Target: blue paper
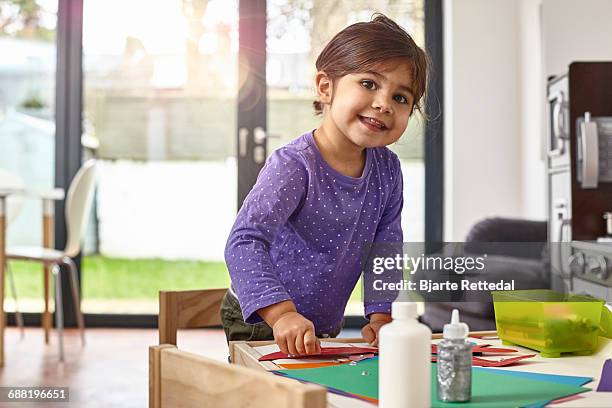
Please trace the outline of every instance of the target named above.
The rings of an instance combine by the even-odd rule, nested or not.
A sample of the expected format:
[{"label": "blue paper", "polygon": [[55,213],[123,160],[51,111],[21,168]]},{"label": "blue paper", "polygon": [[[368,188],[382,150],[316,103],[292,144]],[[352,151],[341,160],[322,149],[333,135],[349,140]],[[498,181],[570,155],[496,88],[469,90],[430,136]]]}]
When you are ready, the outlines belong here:
[{"label": "blue paper", "polygon": [[501,374],[511,375],[524,378],[543,381],[547,381],[569,385],[581,386],[593,380],[593,377],[585,377],[561,375],[548,374],[519,371],[515,371],[495,369],[478,367],[474,367],[475,370],[483,370]]}]

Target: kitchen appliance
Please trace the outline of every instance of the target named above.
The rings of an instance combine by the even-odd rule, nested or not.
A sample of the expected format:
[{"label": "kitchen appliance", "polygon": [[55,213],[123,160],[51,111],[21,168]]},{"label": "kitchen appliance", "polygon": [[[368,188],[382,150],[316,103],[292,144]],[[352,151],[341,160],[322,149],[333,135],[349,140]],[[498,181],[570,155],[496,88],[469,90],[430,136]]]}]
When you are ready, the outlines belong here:
[{"label": "kitchen appliance", "polygon": [[612,240],[606,227],[610,224],[612,205],[612,62],[573,62],[566,74],[550,78],[548,84],[548,107],[549,123],[547,169],[548,199],[548,239],[550,246],[551,285],[553,289],[591,295],[612,302]]}]

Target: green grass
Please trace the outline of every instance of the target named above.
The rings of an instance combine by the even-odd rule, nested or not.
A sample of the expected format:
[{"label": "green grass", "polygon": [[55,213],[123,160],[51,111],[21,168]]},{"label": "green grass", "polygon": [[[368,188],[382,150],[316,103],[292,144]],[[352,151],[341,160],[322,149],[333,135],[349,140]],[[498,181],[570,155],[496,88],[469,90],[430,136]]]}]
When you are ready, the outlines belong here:
[{"label": "green grass", "polygon": [[[157,299],[159,290],[180,290],[228,287],[230,281],[227,269],[223,262],[188,261],[170,261],[155,259],[122,259],[99,256],[85,256],[82,262],[82,281],[83,297],[90,299]],[[24,298],[41,298],[43,291],[42,267],[39,263],[20,261],[12,261],[11,267],[15,275],[15,280],[19,297]],[[359,301],[361,297],[361,280],[351,295],[351,301]]]},{"label": "green grass", "polygon": [[[229,276],[224,262],[182,261],[168,261],[156,259],[126,259],[110,258],[99,256],[88,256],[83,258],[82,269],[82,289],[84,298],[109,299],[157,299],[159,290],[203,289],[229,286]],[[19,296],[25,298],[39,298],[43,292],[42,269],[39,263],[25,262],[11,262],[11,266],[15,274],[16,285]]]}]

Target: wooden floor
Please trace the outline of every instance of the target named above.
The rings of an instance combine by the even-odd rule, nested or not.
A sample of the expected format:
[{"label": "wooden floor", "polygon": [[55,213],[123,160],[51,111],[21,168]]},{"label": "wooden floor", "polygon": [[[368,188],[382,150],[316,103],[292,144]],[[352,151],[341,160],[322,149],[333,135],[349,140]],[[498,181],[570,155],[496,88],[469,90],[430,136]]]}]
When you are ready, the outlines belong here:
[{"label": "wooden floor", "polygon": [[[22,404],[28,407],[120,407],[146,407],[148,403],[148,346],[158,344],[157,329],[98,329],[92,328],[86,330],[86,346],[81,348],[80,337],[75,329],[65,330],[65,361],[62,365],[58,361],[57,339],[53,332],[49,346],[45,345],[42,330],[37,328],[26,328],[25,338],[21,339],[18,329],[10,327],[6,329],[5,346],[5,366],[0,369],[0,386],[64,386],[70,388],[70,403],[66,404]],[[181,349],[227,362],[228,351],[223,331],[219,329],[179,331],[178,344]],[[17,408],[15,403],[0,403],[0,407]]]}]

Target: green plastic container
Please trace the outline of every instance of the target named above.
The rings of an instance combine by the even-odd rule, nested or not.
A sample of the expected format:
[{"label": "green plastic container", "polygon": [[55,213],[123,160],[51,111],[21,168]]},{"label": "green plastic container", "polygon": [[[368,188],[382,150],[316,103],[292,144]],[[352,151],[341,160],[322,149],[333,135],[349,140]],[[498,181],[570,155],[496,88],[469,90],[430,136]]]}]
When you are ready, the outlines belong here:
[{"label": "green plastic container", "polygon": [[514,344],[540,351],[542,357],[560,357],[562,353],[574,353],[586,355],[591,354],[597,347],[602,309],[606,309],[602,300],[586,296],[559,293],[551,290],[518,290],[516,291],[497,291],[491,292],[493,297],[497,330],[498,335],[504,344],[510,345]]}]

